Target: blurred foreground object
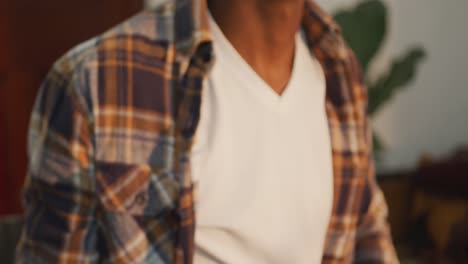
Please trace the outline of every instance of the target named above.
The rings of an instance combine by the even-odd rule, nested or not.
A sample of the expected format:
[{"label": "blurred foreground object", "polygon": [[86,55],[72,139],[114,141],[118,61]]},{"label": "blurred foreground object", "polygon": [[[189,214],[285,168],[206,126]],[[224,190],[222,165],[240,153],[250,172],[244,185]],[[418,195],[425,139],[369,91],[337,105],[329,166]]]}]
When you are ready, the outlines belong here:
[{"label": "blurred foreground object", "polygon": [[[369,88],[369,115],[372,117],[394,96],[396,92],[403,89],[415,77],[418,64],[425,56],[425,50],[421,47],[415,47],[410,49],[403,55],[394,60],[389,70],[381,76],[376,81],[371,82],[369,76],[369,66],[382,46],[387,32],[387,22],[388,18],[386,6],[379,0],[366,0],[357,5],[353,10],[343,10],[334,15],[334,18],[341,27],[343,36],[350,47],[355,53],[357,58],[361,65],[366,82]],[[375,156],[378,158],[384,149],[384,143],[374,131],[373,139]]]}]

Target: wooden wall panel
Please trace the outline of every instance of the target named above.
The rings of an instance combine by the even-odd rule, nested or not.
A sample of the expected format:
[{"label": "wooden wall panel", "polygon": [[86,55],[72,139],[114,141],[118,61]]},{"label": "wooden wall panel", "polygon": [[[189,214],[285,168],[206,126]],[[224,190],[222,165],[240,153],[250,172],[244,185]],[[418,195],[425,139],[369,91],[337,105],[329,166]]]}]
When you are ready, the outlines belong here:
[{"label": "wooden wall panel", "polygon": [[33,1],[19,1],[9,0],[12,1],[9,7],[11,16],[10,25],[15,30],[11,32],[10,37],[15,41],[10,41],[10,50],[13,51],[11,60],[18,66],[32,68],[48,66],[58,57],[67,50],[79,43],[93,36],[102,32],[120,22],[125,18],[139,10],[141,6],[137,0],[87,0],[71,1],[55,0]]},{"label": "wooden wall panel", "polygon": [[8,190],[8,186],[6,182],[8,178],[7,175],[7,149],[5,145],[7,141],[6,132],[5,113],[4,115],[5,109],[4,107],[6,84],[7,56],[7,32],[8,26],[6,1],[0,1],[0,215],[4,214],[10,211],[7,207],[9,203],[8,200],[11,195]]},{"label": "wooden wall panel", "polygon": [[7,59],[7,40],[6,42],[7,36],[8,23],[7,14],[7,7],[5,1],[0,1],[0,73],[4,72],[6,71]]}]

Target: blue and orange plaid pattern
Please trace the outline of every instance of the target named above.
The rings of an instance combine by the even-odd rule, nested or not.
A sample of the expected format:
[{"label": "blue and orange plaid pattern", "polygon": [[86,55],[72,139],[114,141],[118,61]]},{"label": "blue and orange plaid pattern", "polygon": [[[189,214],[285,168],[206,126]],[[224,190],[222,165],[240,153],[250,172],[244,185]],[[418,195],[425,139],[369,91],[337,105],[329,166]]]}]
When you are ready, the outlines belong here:
[{"label": "blue and orange plaid pattern", "polygon": [[[103,34],[75,48],[55,63],[40,90],[31,119],[29,138],[29,173],[24,190],[25,212],[25,227],[17,249],[17,263],[192,263],[194,228],[194,190],[191,179],[189,155],[194,133],[199,120],[202,84],[213,62],[213,57],[207,21],[206,0],[177,0],[166,3],[151,11],[145,11]],[[392,244],[386,220],[387,209],[383,196],[374,179],[369,130],[366,112],[367,95],[356,60],[341,38],[338,28],[331,18],[311,1],[307,1],[303,22],[303,27],[310,49],[322,64],[327,81],[327,100],[326,105],[332,142],[334,178],[334,203],[322,263],[398,263]]]}]

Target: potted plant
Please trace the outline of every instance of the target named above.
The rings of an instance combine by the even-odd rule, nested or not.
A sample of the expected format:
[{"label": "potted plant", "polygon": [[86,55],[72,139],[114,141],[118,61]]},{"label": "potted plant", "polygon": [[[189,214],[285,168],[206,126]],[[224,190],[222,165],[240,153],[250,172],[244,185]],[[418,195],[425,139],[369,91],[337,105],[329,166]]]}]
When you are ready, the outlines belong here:
[{"label": "potted plant", "polygon": [[[387,9],[383,2],[379,0],[367,0],[361,2],[351,10],[341,10],[333,16],[341,28],[344,39],[355,53],[358,60],[360,62],[366,83],[369,89],[369,101],[368,112],[372,119],[392,98],[396,93],[407,87],[407,84],[415,77],[419,63],[425,56],[425,50],[421,47],[417,46],[409,49],[402,55],[393,60],[392,64],[387,72],[378,77],[376,81],[371,81],[369,77],[369,65],[376,56],[384,41],[387,31],[388,14]],[[373,148],[376,160],[379,160],[385,145],[381,138],[374,130],[373,137]]]}]

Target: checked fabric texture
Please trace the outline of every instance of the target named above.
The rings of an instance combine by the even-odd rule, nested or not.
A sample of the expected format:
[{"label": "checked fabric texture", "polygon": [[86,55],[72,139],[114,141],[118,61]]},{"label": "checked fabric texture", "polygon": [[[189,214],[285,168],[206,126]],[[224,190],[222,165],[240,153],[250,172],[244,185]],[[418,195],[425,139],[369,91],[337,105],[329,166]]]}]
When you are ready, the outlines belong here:
[{"label": "checked fabric texture", "polygon": [[[105,33],[75,48],[55,63],[42,86],[32,114],[29,137],[29,174],[24,188],[25,224],[17,250],[16,262],[22,263],[192,263],[195,213],[189,154],[200,113],[202,84],[214,60],[208,27],[205,0],[178,0],[169,2],[150,11],[144,11]],[[326,106],[332,143],[334,179],[334,202],[322,263],[397,263],[386,220],[387,208],[381,191],[375,182],[371,152],[369,126],[366,113],[367,95],[356,60],[341,38],[339,29],[329,16],[311,1],[307,1],[303,21],[303,29],[310,49],[320,62],[326,75],[327,89]]]}]

